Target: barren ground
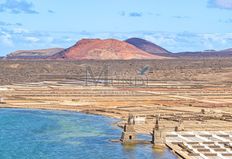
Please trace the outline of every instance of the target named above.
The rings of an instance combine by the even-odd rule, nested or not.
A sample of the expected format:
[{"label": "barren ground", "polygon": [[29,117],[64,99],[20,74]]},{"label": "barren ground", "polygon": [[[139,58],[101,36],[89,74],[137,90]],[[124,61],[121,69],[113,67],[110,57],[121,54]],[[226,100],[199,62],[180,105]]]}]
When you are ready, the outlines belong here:
[{"label": "barren ground", "polygon": [[[156,115],[160,115],[160,127],[168,131],[173,131],[174,127],[178,125],[180,120],[183,121],[185,130],[232,130],[232,58],[216,59],[211,59],[151,60],[111,61],[80,61],[82,62],[66,61],[0,61],[0,80],[1,84],[0,91],[0,95],[3,99],[4,104],[0,105],[2,107],[29,108],[51,109],[62,110],[69,110],[102,115],[118,118],[126,119],[129,113],[137,115],[145,115],[147,119],[146,123],[136,125],[136,131],[142,133],[150,133],[154,125]],[[108,66],[107,77],[103,76],[98,80],[97,87],[88,73],[86,78],[86,69],[89,65],[95,77],[101,72],[104,66]],[[134,78],[143,79],[143,81],[138,81],[136,86]],[[109,85],[103,85],[106,80],[112,81]],[[150,68],[144,74],[142,70],[146,67]],[[202,109],[206,110],[204,114],[201,113]],[[86,87],[86,79],[89,83]]]}]

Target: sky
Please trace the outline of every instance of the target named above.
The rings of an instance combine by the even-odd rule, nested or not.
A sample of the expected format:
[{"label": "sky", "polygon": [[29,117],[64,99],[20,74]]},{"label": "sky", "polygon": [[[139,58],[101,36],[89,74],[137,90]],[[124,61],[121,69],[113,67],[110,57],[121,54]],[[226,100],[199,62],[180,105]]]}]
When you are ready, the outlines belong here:
[{"label": "sky", "polygon": [[65,48],[72,46],[79,40],[83,38],[102,38],[100,39],[115,38],[121,40],[125,40],[132,37],[144,38],[161,46],[172,52],[195,51],[212,49],[217,50],[232,48],[232,0],[0,0],[0,56],[3,56],[13,51],[20,50],[38,49],[58,47]]}]

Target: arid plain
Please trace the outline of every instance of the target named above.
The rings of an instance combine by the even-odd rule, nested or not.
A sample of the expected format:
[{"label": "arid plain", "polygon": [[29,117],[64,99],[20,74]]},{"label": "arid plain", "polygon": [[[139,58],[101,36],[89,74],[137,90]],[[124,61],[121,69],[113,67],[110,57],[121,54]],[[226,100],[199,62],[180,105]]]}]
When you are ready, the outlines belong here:
[{"label": "arid plain", "polygon": [[50,109],[76,111],[101,115],[123,119],[118,125],[121,126],[126,120],[129,114],[142,116],[146,116],[147,121],[143,124],[134,125],[138,133],[151,133],[155,123],[155,118],[158,114],[160,118],[160,127],[168,131],[173,131],[181,122],[184,126],[184,129],[189,131],[200,130],[232,130],[232,58],[217,58],[187,59],[145,60],[135,60],[121,61],[117,60],[109,61],[95,61],[91,60],[87,61],[27,61],[13,60],[9,61],[5,60],[0,61],[1,77],[1,85],[0,89],[1,103],[0,107],[27,108]]}]

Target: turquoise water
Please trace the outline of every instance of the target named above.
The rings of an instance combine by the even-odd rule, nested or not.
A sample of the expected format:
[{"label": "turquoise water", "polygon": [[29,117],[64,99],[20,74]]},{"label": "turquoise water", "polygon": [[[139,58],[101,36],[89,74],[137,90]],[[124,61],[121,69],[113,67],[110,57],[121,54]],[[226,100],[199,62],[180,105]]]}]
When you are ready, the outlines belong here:
[{"label": "turquoise water", "polygon": [[113,143],[108,140],[113,139],[118,139],[122,131],[118,128],[111,125],[117,120],[99,116],[82,114],[73,112],[59,111],[26,110],[16,109],[0,109],[0,159],[138,159],[154,158],[161,159],[172,159],[177,158],[168,150],[161,152],[155,152],[151,147],[151,145],[140,145],[132,147],[126,147],[118,143]]}]

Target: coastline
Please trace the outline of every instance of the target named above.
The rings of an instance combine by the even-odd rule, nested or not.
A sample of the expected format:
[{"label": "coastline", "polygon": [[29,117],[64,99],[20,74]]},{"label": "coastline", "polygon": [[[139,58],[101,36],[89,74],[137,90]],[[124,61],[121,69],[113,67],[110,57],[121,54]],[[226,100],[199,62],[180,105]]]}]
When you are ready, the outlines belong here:
[{"label": "coastline", "polygon": [[[39,107],[37,108],[33,107],[29,107],[17,106],[18,107],[14,106],[1,106],[6,104],[0,104],[0,109],[19,109],[34,110],[39,110],[54,111],[61,111],[74,112],[88,115],[92,115],[105,117],[113,119],[118,120],[117,122],[112,124],[112,126],[115,126],[121,129],[123,129],[123,127],[118,124],[122,121],[120,118],[118,118],[111,116],[107,116],[103,114],[95,113],[97,114],[92,113],[77,111],[79,110],[69,109],[60,109],[48,107],[44,108]],[[145,135],[147,135],[146,133]]]},{"label": "coastline", "polygon": [[[33,106],[34,107],[26,106],[12,106],[5,104],[0,104],[0,109],[4,108],[15,109],[26,109],[31,110],[29,109],[34,110],[48,110],[63,111],[76,112],[80,113],[87,114],[97,115],[110,118],[117,119],[119,120],[120,118],[116,116],[102,114],[100,113],[94,113],[93,111],[89,112],[83,111],[79,111],[78,109],[68,108],[62,108],[58,107],[60,108],[49,107],[45,107],[37,106],[39,107]],[[2,106],[3,105],[5,106]]]},{"label": "coastline", "polygon": [[[186,81],[177,82],[179,81],[162,81],[150,83],[149,87],[133,88],[128,87],[94,86],[85,86],[69,80],[48,81],[31,83],[6,85],[1,87],[1,101],[0,108],[4,108],[23,109],[65,111],[76,112],[84,114],[89,114],[116,119],[120,120],[112,125],[122,128],[123,122],[125,123],[129,114],[139,117],[141,116],[146,118],[144,124],[135,124],[135,130],[137,134],[151,134],[152,131],[155,125],[156,117],[161,116],[162,118],[159,123],[159,127],[167,132],[171,132],[175,131],[175,127],[184,128],[184,132],[205,131],[213,131],[232,130],[232,126],[228,124],[227,118],[230,119],[230,115],[232,112],[230,105],[231,93],[230,95],[231,88],[227,88],[225,85],[219,87],[217,83],[215,84],[205,82],[193,81],[190,83]],[[184,119],[184,125],[180,125],[179,119]],[[224,120],[218,120],[215,116],[223,118],[224,117],[228,117]],[[120,134],[118,134],[116,138],[120,139]],[[218,88],[216,93],[213,88]],[[201,92],[200,96],[197,92]],[[216,94],[218,98],[214,98]],[[220,92],[220,97],[217,93]],[[201,99],[203,95],[205,98]],[[227,100],[228,102],[224,104]],[[170,150],[167,146],[166,148]]]}]

